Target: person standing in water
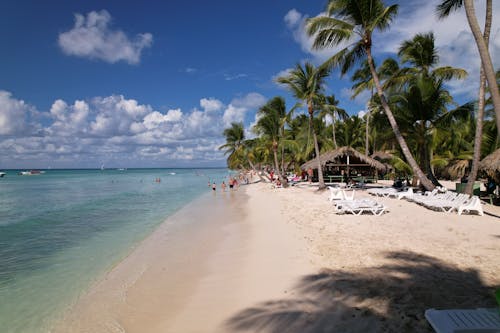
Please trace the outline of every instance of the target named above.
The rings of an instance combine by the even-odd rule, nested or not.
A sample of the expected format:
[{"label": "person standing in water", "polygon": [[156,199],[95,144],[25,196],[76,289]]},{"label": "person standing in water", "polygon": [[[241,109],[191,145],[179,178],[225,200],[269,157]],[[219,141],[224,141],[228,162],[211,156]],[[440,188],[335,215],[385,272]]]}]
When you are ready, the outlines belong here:
[{"label": "person standing in water", "polygon": [[212,189],[215,193],[216,189],[216,184],[214,181],[212,185]]}]

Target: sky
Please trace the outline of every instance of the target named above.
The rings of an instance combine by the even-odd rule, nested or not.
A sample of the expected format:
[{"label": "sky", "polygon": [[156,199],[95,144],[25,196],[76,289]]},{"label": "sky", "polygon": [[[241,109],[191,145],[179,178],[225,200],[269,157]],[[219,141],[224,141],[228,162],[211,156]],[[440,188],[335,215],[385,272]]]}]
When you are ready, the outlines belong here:
[{"label": "sky", "polygon": [[[183,1],[71,1],[4,0],[0,4],[0,168],[67,168],[132,167],[225,167],[226,156],[217,148],[224,143],[223,130],[235,121],[243,121],[248,138],[252,136],[251,128],[256,119],[256,112],[268,99],[283,95],[289,109],[297,102],[285,88],[276,84],[275,79],[299,63],[310,62],[318,66],[340,49],[312,50],[312,39],[304,32],[305,19],[322,14],[327,0]],[[438,0],[392,1],[385,4],[399,3],[399,12],[389,31],[374,34],[374,58],[380,62],[390,56],[395,57],[400,44],[418,33],[434,31],[441,64],[467,69],[469,73],[467,80],[450,82],[448,88],[458,103],[476,99],[479,56],[463,10],[439,21],[434,13]],[[362,94],[352,101],[350,75],[342,77],[335,70],[325,85],[326,93],[335,95],[350,115],[362,114],[369,94]],[[495,67],[500,66],[500,1],[493,1],[494,10],[490,50]],[[475,4],[481,27],[483,23],[485,0],[476,0]]]}]

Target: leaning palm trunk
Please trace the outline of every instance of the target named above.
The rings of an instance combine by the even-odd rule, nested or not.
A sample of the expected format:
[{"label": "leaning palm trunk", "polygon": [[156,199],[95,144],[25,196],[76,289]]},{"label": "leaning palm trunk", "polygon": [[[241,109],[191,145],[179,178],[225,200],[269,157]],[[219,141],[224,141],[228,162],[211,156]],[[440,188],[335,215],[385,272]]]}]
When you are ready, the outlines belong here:
[{"label": "leaning palm trunk", "polygon": [[262,176],[260,172],[256,170],[255,166],[250,159],[251,158],[247,158],[248,161],[250,166],[252,169],[258,176],[260,180],[260,181],[265,182],[265,180]]},{"label": "leaning palm trunk", "polygon": [[434,189],[434,184],[427,178],[418,165],[413,156],[408,146],[399,129],[399,127],[389,106],[387,102],[383,93],[379,79],[374,66],[370,47],[366,47],[366,52],[369,65],[380,100],[393,131],[402,151],[402,152],[414,173],[420,181],[420,183],[425,189],[430,190]]},{"label": "leaning palm trunk", "polygon": [[[469,176],[465,189],[465,193],[472,195],[473,193],[473,186],[477,176],[478,170],[478,166],[480,159],[480,155],[482,139],[483,122],[485,102],[485,87],[486,79],[483,66],[481,66],[480,75],[480,83],[478,101],[478,110],[477,115],[475,136],[474,145],[474,152],[471,170]],[[487,6],[484,32],[483,37],[487,48],[488,47],[492,21],[492,0],[487,0]]]},{"label": "leaning palm trunk", "polygon": [[496,115],[497,134],[500,138],[500,94],[496,80],[495,73],[489,52],[488,47],[482,34],[475,15],[475,11],[473,3],[473,0],[464,0],[465,12],[472,32],[477,45],[481,60],[484,71],[488,84]]}]

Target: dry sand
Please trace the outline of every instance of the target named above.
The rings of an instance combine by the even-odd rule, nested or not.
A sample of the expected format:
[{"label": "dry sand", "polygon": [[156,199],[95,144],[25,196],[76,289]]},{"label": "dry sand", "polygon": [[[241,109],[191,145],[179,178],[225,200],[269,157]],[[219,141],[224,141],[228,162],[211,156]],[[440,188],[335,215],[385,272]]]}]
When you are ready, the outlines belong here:
[{"label": "dry sand", "polygon": [[[327,191],[320,192],[308,184],[282,189],[274,189],[268,184],[259,183],[244,187],[235,193],[220,194],[188,207],[169,219],[130,255],[82,297],[55,331],[60,332],[373,332],[427,332],[432,331],[422,315],[427,308],[470,308],[494,306],[493,289],[500,287],[500,207],[485,205],[486,216],[446,214],[432,211],[403,200],[376,198],[390,208],[383,216],[363,216],[337,215],[329,201]],[[175,227],[179,221],[197,221],[187,228]],[[362,191],[357,191],[356,197],[369,196]]]}]

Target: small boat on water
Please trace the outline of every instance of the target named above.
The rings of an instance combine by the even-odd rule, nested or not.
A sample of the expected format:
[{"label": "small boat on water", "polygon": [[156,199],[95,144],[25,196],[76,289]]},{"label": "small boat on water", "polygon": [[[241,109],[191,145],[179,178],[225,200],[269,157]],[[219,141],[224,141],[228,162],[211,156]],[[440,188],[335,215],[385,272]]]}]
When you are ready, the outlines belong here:
[{"label": "small boat on water", "polygon": [[45,171],[35,170],[31,170],[27,171],[22,171],[17,174],[21,175],[39,175],[45,173]]}]

